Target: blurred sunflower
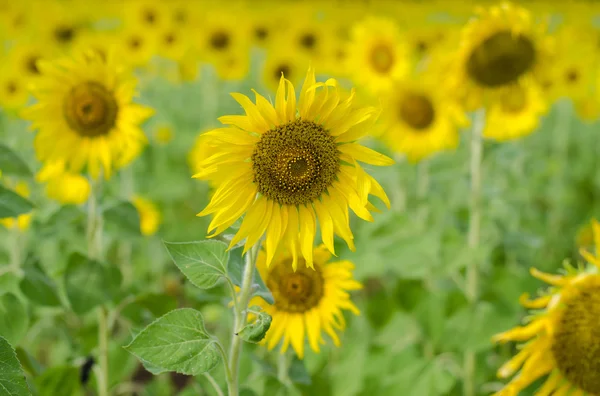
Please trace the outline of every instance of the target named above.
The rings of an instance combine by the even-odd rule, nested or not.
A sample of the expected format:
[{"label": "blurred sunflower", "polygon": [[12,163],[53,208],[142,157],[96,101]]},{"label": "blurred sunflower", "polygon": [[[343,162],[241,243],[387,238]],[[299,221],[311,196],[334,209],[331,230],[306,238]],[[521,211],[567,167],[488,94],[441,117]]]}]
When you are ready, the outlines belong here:
[{"label": "blurred sunflower", "polygon": [[[7,228],[11,228],[16,227],[22,231],[28,229],[31,220],[32,213],[26,213],[19,216],[15,218],[14,217],[6,218],[0,218],[0,224]],[[30,195],[30,191],[27,183],[23,182],[18,182],[14,184],[14,191],[19,195],[27,199]],[[7,183],[10,185],[11,183]]]},{"label": "blurred sunflower", "polygon": [[187,31],[174,24],[169,24],[158,32],[156,40],[156,50],[158,55],[177,61],[181,60],[190,46],[189,40],[186,39],[186,35]]},{"label": "blurred sunflower", "polygon": [[[325,344],[322,334],[326,332],[331,338],[336,346],[340,345],[338,331],[343,331],[345,327],[343,311],[347,310],[357,315],[359,311],[351,301],[349,291],[361,289],[362,285],[353,278],[352,272],[354,265],[348,261],[329,262],[332,256],[324,245],[315,248],[313,254],[315,268],[309,268],[302,264],[297,270],[293,270],[290,264],[295,259],[291,256],[279,253],[269,268],[266,263],[266,255],[263,250],[258,253],[257,268],[262,278],[274,297],[275,304],[271,305],[259,297],[253,297],[248,306],[259,306],[272,317],[271,326],[262,343],[270,350],[281,342],[281,353],[285,352],[290,344],[300,359],[304,358],[304,346],[307,338],[311,349],[316,353],[320,353],[320,344]],[[250,321],[253,315],[249,315]]]},{"label": "blurred sunflower", "polygon": [[25,110],[23,114],[26,119],[33,121],[32,128],[39,130],[34,142],[36,153],[39,160],[45,162],[54,162],[63,161],[68,172],[79,173],[85,166],[92,178],[97,178],[102,170],[105,178],[109,178],[113,170],[125,166],[139,154],[146,143],[146,137],[138,125],[154,113],[151,109],[132,103],[136,81],[115,64],[113,59],[102,59],[96,52],[85,52],[70,58],[50,63],[38,62],[42,76],[33,93],[39,102]]},{"label": "blurred sunflower", "polygon": [[201,58],[210,62],[217,62],[226,58],[232,54],[247,57],[247,53],[250,41],[245,33],[246,29],[247,21],[239,15],[230,13],[229,10],[222,7],[216,7],[206,13],[197,31],[192,33],[196,39],[196,51]]},{"label": "blurred sunflower", "polygon": [[429,78],[421,76],[412,79],[396,83],[387,95],[383,97],[383,106],[382,119],[385,131],[381,138],[394,152],[406,154],[409,161],[416,162],[437,152],[455,148],[459,141],[458,129],[467,125],[468,121],[464,114],[456,104],[440,90],[438,84]]},{"label": "blurred sunflower", "polygon": [[544,25],[534,23],[527,9],[505,2],[499,5],[486,8],[478,8],[476,17],[471,19],[462,32],[461,44],[457,54],[456,67],[452,80],[453,88],[459,91],[468,109],[474,109],[487,104],[487,94],[498,89],[517,82],[524,77],[541,78],[548,67],[552,44],[544,34]]},{"label": "blurred sunflower", "polygon": [[37,63],[40,60],[51,60],[55,54],[52,53],[51,49],[41,43],[29,42],[18,42],[9,55],[10,59],[8,63],[12,64],[13,70],[29,82],[31,82],[40,76],[40,72]]},{"label": "blurred sunflower", "polygon": [[537,85],[530,81],[522,81],[521,83],[508,86],[503,88],[497,92],[498,98],[492,101],[486,113],[486,121],[483,133],[484,137],[491,138],[500,141],[510,140],[524,136],[536,130],[539,124],[541,115],[545,114],[548,109],[541,91]]},{"label": "blurred sunflower", "polygon": [[169,13],[169,9],[164,2],[156,0],[130,0],[125,2],[124,13],[124,22],[126,26],[134,26],[139,28],[146,33],[157,32],[170,22],[171,16]]},{"label": "blurred sunflower", "polygon": [[346,67],[351,73],[353,80],[374,92],[383,92],[388,90],[392,81],[406,76],[409,70],[408,51],[406,44],[400,34],[397,26],[392,20],[370,17],[352,27],[351,36],[346,59],[348,63]]},{"label": "blurred sunflower", "polygon": [[29,97],[28,82],[27,77],[23,75],[9,65],[5,65],[0,70],[0,106],[5,109],[16,110],[21,109],[26,103]]},{"label": "blurred sunflower", "polygon": [[160,225],[161,219],[161,215],[158,209],[155,204],[151,201],[145,198],[139,196],[133,197],[133,203],[137,210],[139,214],[140,220],[140,229],[142,234],[146,236],[152,235],[156,233]]},{"label": "blurred sunflower", "polygon": [[141,67],[146,65],[156,51],[157,45],[157,35],[154,33],[148,33],[138,27],[132,26],[134,27],[126,27],[123,31],[119,32],[118,39],[116,43],[118,48],[117,52],[124,62],[131,66]]},{"label": "blurred sunflower", "polygon": [[[310,62],[309,59],[293,51],[282,50],[285,46],[279,46],[280,42],[275,40],[276,43],[271,50],[268,50],[262,69],[262,77],[265,84],[272,92],[276,92],[282,75],[287,79],[291,81],[294,86],[300,83],[302,77]],[[274,48],[283,48],[275,52]]]},{"label": "blurred sunflower", "polygon": [[507,378],[517,374],[503,389],[496,393],[497,396],[509,396],[518,394],[539,378],[545,377],[545,381],[535,395],[595,395],[600,394],[600,337],[597,326],[600,315],[600,248],[600,223],[594,220],[592,225],[596,250],[595,254],[582,248],[580,252],[590,265],[588,269],[567,267],[565,273],[561,275],[547,274],[532,268],[531,272],[533,276],[551,285],[549,291],[530,301],[527,295],[522,295],[521,304],[525,307],[534,310],[528,324],[513,329],[497,335],[492,339],[496,342],[521,341],[525,342],[518,353],[498,370],[498,375],[502,378]]},{"label": "blurred sunflower", "polygon": [[324,83],[316,83],[314,69],[309,68],[300,96],[297,109],[295,91],[288,79],[281,78],[274,106],[256,92],[256,104],[242,94],[231,94],[245,110],[246,114],[220,117],[220,122],[229,126],[204,133],[203,139],[208,139],[215,148],[200,164],[201,170],[195,177],[214,182],[218,186],[209,204],[198,216],[215,215],[208,227],[213,236],[224,231],[246,212],[240,229],[231,241],[231,247],[246,237],[245,250],[251,247],[265,234],[266,264],[270,264],[277,248],[285,245],[294,257],[292,265],[297,268],[298,253],[302,254],[308,266],[313,266],[312,249],[318,218],[323,242],[334,253],[333,236],[338,233],[353,250],[353,236],[349,225],[348,206],[362,219],[373,221],[369,211],[375,209],[368,201],[368,194],[376,195],[389,206],[389,200],[380,185],[364,171],[357,161],[375,165],[389,165],[394,162],[385,156],[354,142],[368,133],[368,122],[372,122],[377,114],[376,108],[353,109],[354,91],[346,98],[341,98],[335,80],[331,79]]},{"label": "blurred sunflower", "polygon": [[87,201],[91,191],[91,187],[87,178],[77,173],[73,173],[66,170],[64,161],[58,161],[54,162],[46,162],[36,176],[36,181],[42,183],[46,183],[45,190],[47,197],[63,204],[72,204],[76,205],[85,203]]}]

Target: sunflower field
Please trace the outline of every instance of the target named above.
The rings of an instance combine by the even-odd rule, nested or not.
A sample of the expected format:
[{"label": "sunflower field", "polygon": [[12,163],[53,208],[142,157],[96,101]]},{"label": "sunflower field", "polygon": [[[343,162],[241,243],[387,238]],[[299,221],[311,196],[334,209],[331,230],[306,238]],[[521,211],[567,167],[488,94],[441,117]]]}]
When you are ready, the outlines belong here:
[{"label": "sunflower field", "polygon": [[600,2],[492,1],[92,0],[0,0],[0,396],[167,396],[172,395],[241,396],[427,396],[600,395],[600,173]]}]

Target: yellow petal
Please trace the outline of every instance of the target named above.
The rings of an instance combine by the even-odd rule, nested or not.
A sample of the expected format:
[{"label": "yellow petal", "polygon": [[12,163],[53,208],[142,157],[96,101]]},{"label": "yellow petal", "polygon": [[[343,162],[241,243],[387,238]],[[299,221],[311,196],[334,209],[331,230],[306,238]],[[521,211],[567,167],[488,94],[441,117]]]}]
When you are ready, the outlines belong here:
[{"label": "yellow petal", "polygon": [[306,263],[306,267],[314,268],[313,259],[313,247],[316,228],[316,220],[314,210],[312,207],[307,207],[304,205],[299,206],[300,228],[300,245],[301,251]]},{"label": "yellow petal", "polygon": [[394,164],[394,161],[390,158],[376,151],[356,143],[341,144],[338,148],[342,153],[345,153],[353,157],[355,160],[369,164],[379,166],[388,166]]}]

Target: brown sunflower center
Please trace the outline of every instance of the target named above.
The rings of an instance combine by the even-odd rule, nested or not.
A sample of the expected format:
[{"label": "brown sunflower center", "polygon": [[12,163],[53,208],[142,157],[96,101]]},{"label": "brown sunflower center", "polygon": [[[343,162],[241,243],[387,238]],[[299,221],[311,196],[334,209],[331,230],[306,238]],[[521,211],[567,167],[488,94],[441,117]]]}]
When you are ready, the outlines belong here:
[{"label": "brown sunflower center", "polygon": [[210,39],[210,43],[213,48],[217,50],[224,50],[229,46],[230,42],[230,37],[228,33],[223,31],[217,31],[212,34]]},{"label": "brown sunflower center", "polygon": [[80,135],[84,137],[95,137],[107,134],[115,126],[118,112],[118,105],[112,93],[107,90],[104,86],[96,82],[88,81],[76,86],[70,91],[65,99],[63,108],[65,118],[70,127]]},{"label": "brown sunflower center", "polygon": [[269,33],[268,29],[264,27],[260,26],[259,26],[255,28],[254,33],[255,36],[257,40],[262,41],[266,39],[268,37]]},{"label": "brown sunflower center", "polygon": [[531,40],[527,36],[515,34],[509,31],[501,31],[487,38],[477,47],[473,51],[470,55],[467,62],[467,74],[480,85],[488,87],[496,87],[516,81],[520,77],[531,69],[535,61],[536,54],[534,46]]},{"label": "brown sunflower center", "polygon": [[316,36],[312,33],[306,33],[301,36],[300,40],[300,44],[306,49],[312,49],[316,46],[317,40]]},{"label": "brown sunflower center", "polygon": [[258,186],[259,193],[272,200],[282,205],[299,205],[309,203],[321,196],[333,182],[339,169],[339,152],[334,138],[322,126],[310,121],[297,119],[286,124],[281,125],[263,134],[256,146],[252,155],[252,161],[254,173],[254,181]]},{"label": "brown sunflower center", "polygon": [[565,299],[563,308],[554,333],[551,350],[558,369],[567,380],[581,390],[593,395],[600,395],[600,342],[600,284],[597,279],[589,279],[593,282],[584,282],[580,285],[574,285],[578,288]]},{"label": "brown sunflower center", "polygon": [[284,262],[278,263],[271,271],[267,279],[267,286],[273,294],[275,306],[278,310],[293,313],[303,313],[308,311],[318,305],[324,294],[324,281],[320,267],[315,264],[315,270],[306,267],[304,261],[300,260],[298,267],[295,273],[290,262]]},{"label": "brown sunflower center", "polygon": [[502,108],[505,112],[512,113],[518,113],[522,111],[525,107],[527,103],[527,96],[525,90],[518,86],[509,88],[500,95],[500,104]]},{"label": "brown sunflower center", "polygon": [[143,42],[142,38],[138,36],[131,36],[127,41],[127,43],[130,49],[134,51],[138,50],[141,46],[142,46]]},{"label": "brown sunflower center", "polygon": [[282,75],[282,72],[285,78],[290,79],[290,71],[291,69],[289,65],[285,63],[284,63],[277,65],[279,66],[275,68],[275,72],[274,76],[276,81],[279,81]]},{"label": "brown sunflower center", "polygon": [[37,65],[37,61],[41,58],[37,55],[31,55],[26,58],[25,62],[25,66],[29,73],[36,75],[39,75],[40,73],[39,69]]},{"label": "brown sunflower center", "polygon": [[5,88],[6,92],[10,95],[15,94],[18,90],[18,86],[16,82],[11,80],[6,83]]},{"label": "brown sunflower center", "polygon": [[370,56],[370,61],[372,66],[375,71],[379,73],[384,74],[388,73],[392,69],[395,60],[393,51],[388,44],[382,43],[378,44],[371,49]]},{"label": "brown sunflower center", "polygon": [[412,128],[418,130],[422,130],[428,128],[433,122],[435,118],[435,110],[432,102],[427,96],[415,93],[411,93],[406,95],[400,102],[399,113],[400,118]]},{"label": "brown sunflower center", "polygon": [[565,79],[567,83],[574,84],[578,81],[580,76],[578,70],[574,68],[570,68],[566,71],[565,75]]},{"label": "brown sunflower center", "polygon": [[145,9],[142,13],[142,17],[143,21],[149,25],[153,25],[156,23],[157,19],[157,14],[155,10],[149,9]]},{"label": "brown sunflower center", "polygon": [[71,26],[64,25],[62,26],[58,26],[54,31],[54,35],[56,40],[61,43],[64,44],[70,43],[74,39],[75,35],[75,29]]}]

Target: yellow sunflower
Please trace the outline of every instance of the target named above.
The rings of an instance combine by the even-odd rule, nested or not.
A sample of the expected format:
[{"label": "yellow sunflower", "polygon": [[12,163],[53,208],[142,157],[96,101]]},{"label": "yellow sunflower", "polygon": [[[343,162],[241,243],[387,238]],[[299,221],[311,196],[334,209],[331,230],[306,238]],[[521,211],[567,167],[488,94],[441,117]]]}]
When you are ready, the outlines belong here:
[{"label": "yellow sunflower", "polygon": [[[266,263],[266,254],[262,251],[258,253],[257,268],[262,278],[274,297],[275,304],[271,305],[259,297],[253,297],[248,306],[259,306],[272,317],[271,326],[262,342],[270,351],[282,341],[281,353],[285,352],[290,344],[300,359],[304,358],[304,349],[306,338],[313,352],[320,353],[320,344],[324,344],[323,331],[328,334],[337,347],[341,343],[337,332],[345,330],[345,320],[342,311],[347,310],[357,315],[359,311],[351,300],[349,291],[361,289],[362,285],[353,278],[352,272],[354,265],[348,261],[329,262],[331,255],[325,246],[321,245],[313,251],[314,269],[302,265],[295,272],[290,264],[294,259],[291,255],[278,254],[269,268]],[[249,315],[249,319],[253,320],[253,315]]]},{"label": "yellow sunflower", "polygon": [[91,187],[87,178],[77,173],[68,172],[65,168],[65,161],[58,161],[56,162],[46,162],[36,176],[36,182],[46,183],[45,192],[48,197],[63,204],[82,204],[86,202],[91,192]]},{"label": "yellow sunflower", "polygon": [[530,270],[533,276],[551,285],[549,291],[530,301],[527,295],[522,296],[521,305],[534,310],[527,324],[497,335],[492,339],[496,342],[514,341],[523,342],[519,352],[499,369],[498,375],[503,378],[514,377],[503,389],[496,393],[497,396],[510,396],[518,394],[539,378],[546,378],[536,395],[540,396],[549,395],[600,395],[600,336],[598,332],[598,319],[600,315],[600,242],[600,222],[593,221],[593,228],[596,253],[581,249],[581,253],[590,264],[589,269],[567,267],[565,273],[558,275],[544,273],[534,269]]},{"label": "yellow sunflower", "polygon": [[[273,92],[277,91],[282,74],[295,85],[300,83],[305,71],[310,63],[308,58],[299,54],[295,51],[285,50],[286,46],[280,46],[281,42],[277,42],[271,49],[273,50],[268,50],[262,70],[262,75],[265,85]],[[276,47],[279,50],[275,51]]]},{"label": "yellow sunflower", "polygon": [[457,54],[452,83],[454,88],[460,95],[469,109],[474,109],[487,104],[487,94],[498,89],[517,82],[524,77],[541,78],[548,67],[552,44],[545,35],[545,26],[534,22],[529,12],[525,9],[504,1],[499,5],[486,8],[478,8],[476,17],[471,19],[462,32],[461,44]]},{"label": "yellow sunflower", "polygon": [[113,170],[125,166],[139,154],[146,143],[146,137],[138,125],[152,114],[152,110],[131,102],[135,91],[135,80],[114,64],[113,58],[103,59],[95,52],[85,52],[70,58],[50,63],[38,62],[42,76],[34,89],[34,94],[39,101],[24,111],[24,117],[32,121],[32,128],[39,131],[35,138],[34,145],[38,159],[43,162],[63,162],[69,172],[80,173],[85,166],[94,179],[102,172],[105,178],[109,178]]},{"label": "yellow sunflower", "polygon": [[28,79],[16,70],[5,65],[4,67],[0,68],[0,107],[5,108],[3,109],[17,110],[21,109],[26,103],[29,97]]},{"label": "yellow sunflower", "polygon": [[539,124],[541,115],[545,114],[548,109],[541,91],[537,85],[529,81],[524,81],[521,83],[508,86],[498,91],[498,98],[491,103],[488,108],[486,114],[486,121],[483,133],[483,137],[490,138],[500,141],[504,141],[518,138],[531,133],[536,130]]},{"label": "yellow sunflower", "polygon": [[143,67],[148,63],[155,52],[158,45],[158,38],[155,32],[149,33],[137,26],[128,26],[118,34],[118,39],[116,40],[117,52],[122,59],[130,66]]},{"label": "yellow sunflower", "polygon": [[334,254],[333,235],[339,235],[354,249],[352,232],[349,226],[348,206],[363,220],[373,221],[370,211],[375,209],[368,200],[369,193],[377,196],[389,206],[389,200],[378,182],[365,172],[357,161],[375,165],[389,165],[393,163],[391,159],[354,142],[368,133],[369,124],[379,112],[374,108],[353,109],[354,91],[346,98],[341,98],[336,81],[331,79],[324,83],[316,83],[314,69],[309,68],[298,102],[297,108],[294,86],[282,76],[273,106],[267,99],[255,92],[256,104],[243,94],[232,94],[247,114],[220,117],[220,122],[229,126],[204,133],[203,139],[211,140],[214,148],[210,156],[200,161],[201,171],[194,177],[215,182],[217,186],[209,204],[199,215],[215,215],[208,228],[215,235],[223,232],[245,213],[240,229],[231,241],[231,246],[246,238],[245,249],[251,248],[265,233],[266,265],[271,262],[278,247],[287,247],[294,257],[293,268],[297,266],[299,253],[303,256],[308,266],[313,266],[312,249],[318,219],[321,229],[321,237],[328,249]]},{"label": "yellow sunflower", "polygon": [[133,197],[133,203],[137,210],[139,214],[140,220],[140,229],[142,234],[146,236],[152,235],[156,233],[160,225],[161,219],[161,215],[156,205],[151,201],[145,198],[139,196]]},{"label": "yellow sunflower", "polygon": [[385,131],[381,136],[382,140],[395,152],[405,154],[410,162],[416,162],[437,152],[455,148],[459,141],[459,128],[468,125],[468,120],[458,105],[444,94],[433,80],[416,75],[412,80],[407,80],[394,84],[388,95],[384,96],[383,101],[382,123]]},{"label": "yellow sunflower", "polygon": [[370,17],[352,27],[350,41],[346,56],[347,65],[346,69],[350,71],[353,81],[375,92],[382,92],[388,90],[391,82],[406,76],[409,70],[409,59],[407,46],[400,34],[397,26],[392,20],[381,18]]}]

